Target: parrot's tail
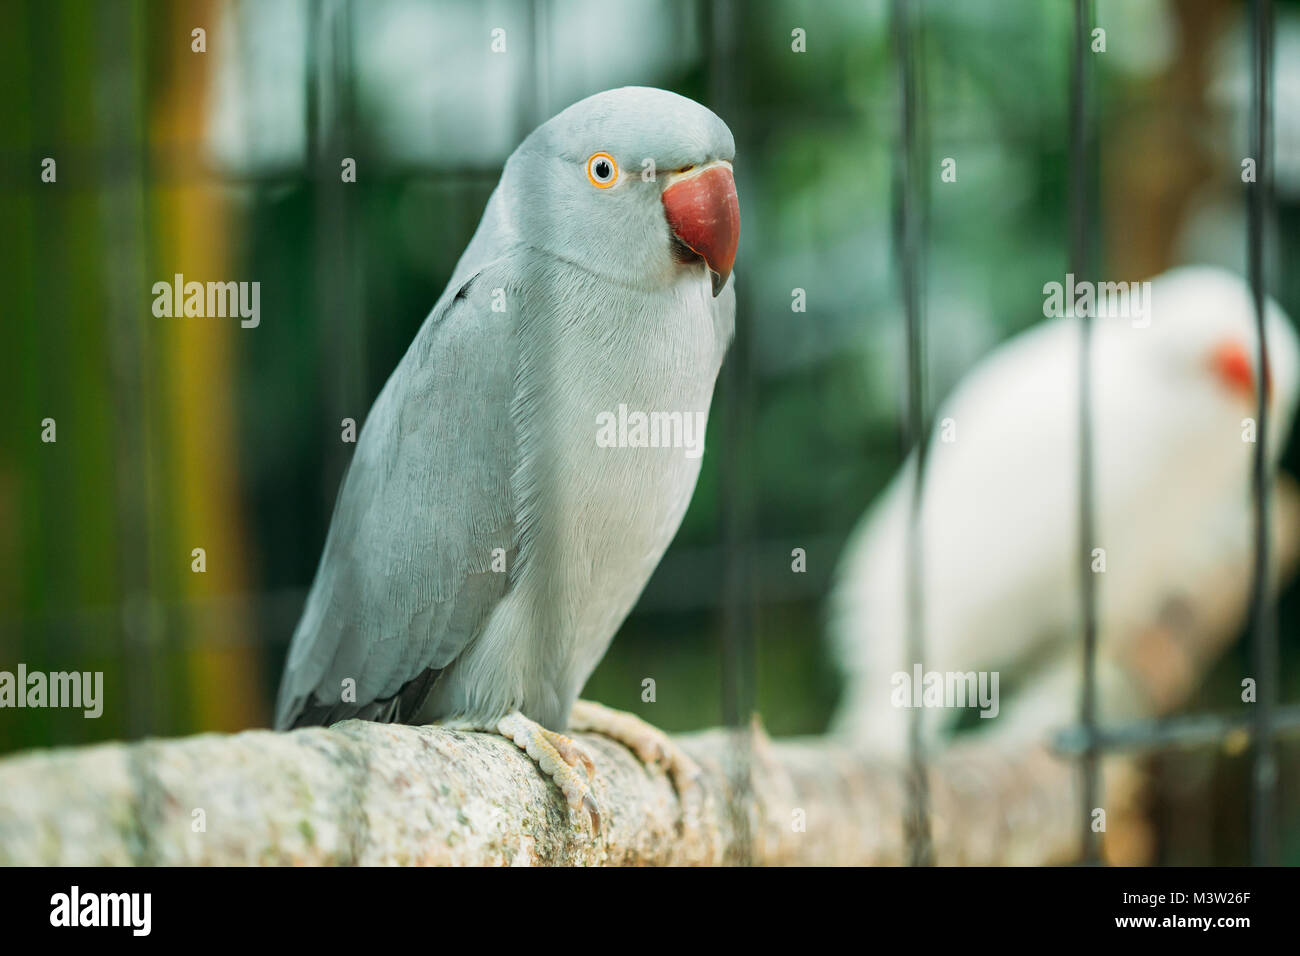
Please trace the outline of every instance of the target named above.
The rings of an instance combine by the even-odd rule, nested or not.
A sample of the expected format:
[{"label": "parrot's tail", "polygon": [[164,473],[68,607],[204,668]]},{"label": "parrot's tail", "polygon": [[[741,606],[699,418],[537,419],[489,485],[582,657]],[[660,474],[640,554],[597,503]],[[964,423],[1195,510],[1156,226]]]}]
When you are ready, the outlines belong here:
[{"label": "parrot's tail", "polygon": [[383,723],[411,723],[426,702],[441,671],[431,668],[406,684],[393,696],[360,704],[352,702],[336,702],[324,703],[317,701],[314,695],[285,700],[283,696],[277,703],[276,730],[284,730],[309,726],[328,726],[346,719],[357,719]]}]

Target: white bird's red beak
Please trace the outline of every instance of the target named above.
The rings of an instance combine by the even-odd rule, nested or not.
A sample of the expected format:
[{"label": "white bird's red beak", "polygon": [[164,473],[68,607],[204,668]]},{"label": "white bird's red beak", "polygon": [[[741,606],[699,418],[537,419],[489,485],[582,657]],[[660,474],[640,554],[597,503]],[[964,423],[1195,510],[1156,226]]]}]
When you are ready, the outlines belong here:
[{"label": "white bird's red beak", "polygon": [[703,259],[712,275],[712,290],[715,297],[721,292],[732,270],[738,248],[739,222],[738,199],[731,165],[723,159],[672,174],[662,196],[667,222],[673,234],[681,243]]},{"label": "white bird's red beak", "polygon": [[[1234,340],[1228,340],[1218,344],[1213,353],[1212,363],[1215,372],[1223,384],[1246,399],[1253,400],[1257,394],[1252,359],[1244,343]],[[1272,384],[1270,370],[1266,367],[1264,378],[1266,396],[1270,403],[1272,399]]]}]

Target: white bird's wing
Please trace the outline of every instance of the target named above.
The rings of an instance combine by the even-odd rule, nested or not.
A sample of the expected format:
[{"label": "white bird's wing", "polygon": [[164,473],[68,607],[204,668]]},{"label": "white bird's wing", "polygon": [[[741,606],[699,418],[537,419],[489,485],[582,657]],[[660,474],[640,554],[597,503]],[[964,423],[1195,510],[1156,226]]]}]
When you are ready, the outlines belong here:
[{"label": "white bird's wing", "polygon": [[[460,655],[508,590],[517,541],[511,480],[517,448],[511,409],[515,388],[517,340],[512,312],[492,310],[493,288],[507,286],[508,262],[502,258],[447,288],[371,409],[340,492],[317,573],[292,642],[277,701],[276,727],[327,723],[348,717],[395,721],[418,710],[438,673]],[[354,695],[345,695],[349,678],[354,682]]]}]

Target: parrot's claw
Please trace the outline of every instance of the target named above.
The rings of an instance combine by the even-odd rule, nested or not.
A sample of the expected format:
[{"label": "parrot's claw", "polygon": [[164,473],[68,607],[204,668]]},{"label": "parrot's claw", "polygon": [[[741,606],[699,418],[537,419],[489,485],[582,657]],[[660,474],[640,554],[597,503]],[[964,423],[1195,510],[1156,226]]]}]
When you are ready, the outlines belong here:
[{"label": "parrot's claw", "polygon": [[601,817],[599,806],[591,792],[590,781],[595,772],[594,764],[590,756],[581,745],[566,736],[550,730],[531,720],[517,710],[498,721],[494,730],[512,741],[532,758],[543,772],[559,786],[571,808],[576,811],[586,810],[591,820],[594,832],[600,833]]},{"label": "parrot's claw", "polygon": [[595,777],[595,765],[589,754],[578,744],[569,737],[549,731],[545,731],[550,741],[567,764],[572,768],[582,767],[589,781]]},{"label": "parrot's claw", "polygon": [[598,805],[589,792],[583,798],[582,805],[587,811],[591,820],[594,833],[599,834],[601,829],[601,817]]},{"label": "parrot's claw", "polygon": [[691,818],[700,801],[702,772],[698,765],[665,733],[634,714],[612,709],[591,701],[577,700],[572,709],[569,722],[570,730],[598,733],[620,742],[630,748],[643,763],[659,766],[667,772],[677,792],[686,816]]}]

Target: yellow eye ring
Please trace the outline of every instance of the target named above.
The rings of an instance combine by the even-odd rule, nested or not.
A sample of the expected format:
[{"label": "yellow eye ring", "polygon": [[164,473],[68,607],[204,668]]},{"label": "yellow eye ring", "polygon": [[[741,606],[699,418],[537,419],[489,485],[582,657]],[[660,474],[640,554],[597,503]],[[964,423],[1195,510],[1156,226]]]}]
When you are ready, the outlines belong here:
[{"label": "yellow eye ring", "polygon": [[587,176],[592,185],[602,189],[608,188],[616,183],[618,176],[618,165],[612,156],[605,152],[597,152],[588,159],[586,167]]}]

